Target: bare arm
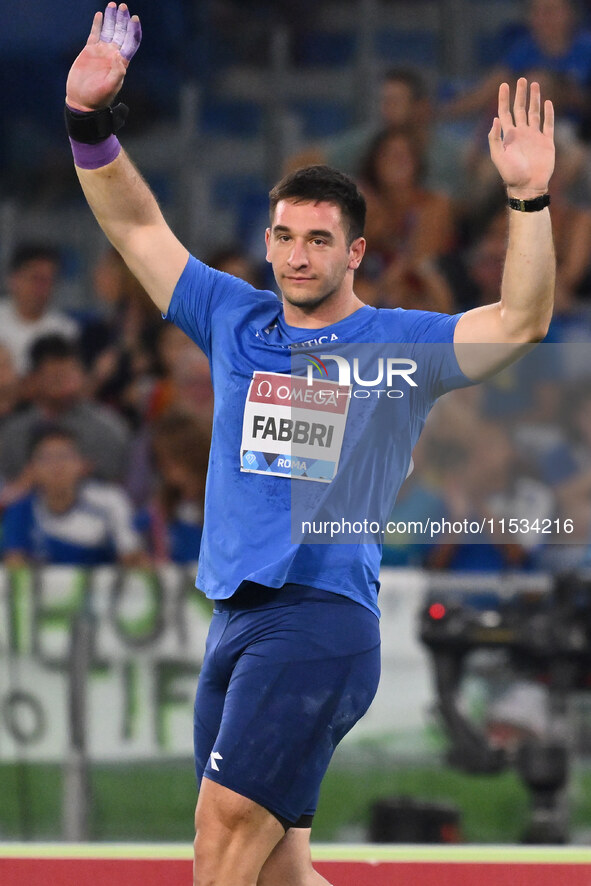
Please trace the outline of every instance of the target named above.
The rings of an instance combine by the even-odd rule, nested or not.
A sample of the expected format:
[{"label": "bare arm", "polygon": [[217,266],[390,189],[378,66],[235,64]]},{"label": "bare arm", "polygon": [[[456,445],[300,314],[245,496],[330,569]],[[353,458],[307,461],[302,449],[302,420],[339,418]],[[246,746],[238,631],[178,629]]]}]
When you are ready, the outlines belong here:
[{"label": "bare arm", "polygon": [[[121,151],[114,161],[97,169],[75,168],[87,200],[102,229],[159,308],[166,313],[175,286],[188,259],[188,253],[167,225],[150,190],[125,153]],[[109,106],[121,88],[129,62],[138,46],[141,32],[137,16],[130,17],[126,4],[109,3],[104,14],[97,13],[86,45],[75,61],[68,76],[66,101],[69,107],[84,112]]]},{"label": "bare arm", "polygon": [[85,170],[76,168],[85,196],[99,224],[114,247],[119,251],[126,263],[161,311],[166,313],[175,286],[188,259],[188,251],[178,240],[165,221],[155,199],[147,185],[123,150],[111,164],[96,170]]},{"label": "bare arm", "polygon": [[[556,266],[549,209],[531,213],[509,210],[509,238],[499,302],[473,309],[462,316],[456,327],[454,342],[460,367],[470,378],[479,379],[521,356],[525,345],[539,341],[545,336],[551,319],[554,295]],[[527,82],[521,77],[517,85],[514,106],[514,121],[509,106],[509,86],[503,83],[499,90],[499,115],[494,121],[489,137],[491,156],[504,181],[509,196],[527,200],[546,193],[554,165],[553,110],[551,102],[544,102],[544,128],[540,128],[540,91],[537,83],[531,83],[529,109],[526,110]],[[472,348],[469,344],[491,344],[490,348]]]},{"label": "bare arm", "polygon": [[494,101],[498,88],[498,83],[508,77],[510,73],[504,66],[498,66],[493,69],[477,84],[472,88],[448,101],[441,109],[441,117],[445,119],[454,119],[474,115],[487,111]]}]

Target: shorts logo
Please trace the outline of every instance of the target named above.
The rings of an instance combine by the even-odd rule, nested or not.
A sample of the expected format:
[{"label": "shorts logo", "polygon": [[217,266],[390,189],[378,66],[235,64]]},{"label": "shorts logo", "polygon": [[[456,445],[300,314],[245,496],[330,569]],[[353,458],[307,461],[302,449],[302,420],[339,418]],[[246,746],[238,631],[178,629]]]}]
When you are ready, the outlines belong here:
[{"label": "shorts logo", "polygon": [[212,752],[210,756],[210,760],[211,768],[215,771],[219,771],[219,767],[216,761],[223,759],[222,755],[217,752]]}]

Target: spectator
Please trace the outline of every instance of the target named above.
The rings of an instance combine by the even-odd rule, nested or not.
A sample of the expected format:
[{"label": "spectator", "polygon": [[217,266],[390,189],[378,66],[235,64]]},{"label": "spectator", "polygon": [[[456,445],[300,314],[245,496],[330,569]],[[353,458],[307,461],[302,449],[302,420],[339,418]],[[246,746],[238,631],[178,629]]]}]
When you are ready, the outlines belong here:
[{"label": "spectator", "polygon": [[4,517],[3,538],[4,564],[8,566],[60,564],[90,567],[118,563],[128,566],[136,566],[144,562],[140,540],[133,528],[131,508],[122,490],[113,485],[87,479],[89,466],[80,451],[74,434],[56,425],[41,428],[33,439],[28,465],[32,484],[31,493],[7,507]]},{"label": "spectator", "polygon": [[50,335],[36,340],[31,352],[32,370],[31,377],[32,401],[27,408],[4,423],[0,431],[0,474],[9,480],[15,480],[24,470],[36,427],[45,422],[58,422],[73,433],[83,456],[89,461],[96,476],[113,482],[121,478],[126,468],[129,442],[129,431],[123,420],[110,408],[93,403],[85,397],[85,373],[76,344],[58,335]]},{"label": "spectator", "polygon": [[367,216],[365,233],[367,247],[360,279],[374,282],[378,292],[387,298],[389,288],[387,279],[381,279],[385,273],[404,276],[409,286],[425,274],[420,269],[421,262],[435,258],[451,248],[455,234],[451,201],[447,196],[424,188],[421,183],[424,166],[420,149],[411,131],[394,129],[381,132],[373,143],[362,167],[362,184],[367,202]]},{"label": "spectator", "polygon": [[81,351],[89,372],[89,392],[100,401],[121,410],[132,423],[138,424],[144,407],[144,396],[149,386],[144,383],[156,373],[156,362],[153,356],[157,337],[162,326],[160,314],[116,251],[110,247],[100,257],[93,269],[93,286],[95,299],[100,303],[101,313],[85,323],[81,336]]},{"label": "spectator", "polygon": [[365,301],[377,307],[427,310],[446,313],[453,313],[454,309],[453,293],[445,277],[438,268],[436,262],[426,259],[419,262],[408,262],[404,260],[392,262],[380,277],[376,286],[368,285],[368,281],[360,276],[360,284],[357,288],[357,294]]},{"label": "spectator", "polygon": [[382,566],[423,566],[435,542],[416,528],[416,521],[435,521],[443,519],[446,515],[445,504],[441,490],[437,488],[437,471],[432,469],[443,458],[448,457],[450,447],[440,445],[432,437],[422,436],[413,451],[411,473],[407,477],[401,487],[393,510],[388,519],[388,530],[385,534],[382,555]]},{"label": "spectator", "polygon": [[154,425],[151,436],[151,446],[159,478],[159,487],[151,502],[138,516],[136,525],[144,537],[147,550],[156,562],[192,563],[198,559],[201,538],[206,475],[211,434],[211,425],[188,412],[173,411],[165,414]]},{"label": "spectator", "polygon": [[446,128],[434,122],[434,115],[427,86],[420,73],[411,68],[393,68],[386,73],[380,88],[379,113],[377,121],[352,130],[325,142],[307,148],[290,158],[287,164],[287,172],[309,164],[324,163],[337,168],[356,178],[360,177],[364,160],[374,140],[383,129],[406,128],[411,130],[425,162],[425,186],[431,189],[443,191],[456,200],[466,186],[462,166],[462,145],[457,136]]},{"label": "spectator", "polygon": [[584,113],[586,106],[585,91],[591,78],[591,34],[579,26],[572,0],[528,0],[527,32],[513,44],[499,61],[473,89],[449,102],[443,110],[446,117],[457,117],[478,114],[492,112],[500,83],[506,80],[512,81],[532,70],[552,71],[562,79],[564,86],[563,92],[567,96],[566,113],[575,118],[580,118]]},{"label": "spectator", "polygon": [[469,248],[446,257],[444,264],[444,271],[454,294],[454,300],[460,310],[470,309],[479,305],[494,304],[499,298],[503,272],[507,238],[507,214],[504,208],[489,220],[481,234],[477,237]]},{"label": "spectator", "polygon": [[522,519],[531,527],[555,516],[556,501],[551,490],[535,476],[526,471],[507,431],[501,426],[490,421],[483,421],[466,444],[463,458],[448,472],[443,481],[448,521],[475,521],[484,531],[475,535],[452,535],[429,553],[429,564],[433,569],[469,570],[532,569],[537,549],[546,538],[533,529],[516,533],[508,531],[509,521]]},{"label": "spectator", "polygon": [[566,538],[571,544],[585,542],[591,534],[591,394],[588,378],[584,382],[570,386],[562,385],[562,420],[556,430],[555,445],[540,453],[532,452],[537,457],[538,471],[554,489],[558,498],[559,514],[563,521],[569,519],[573,521],[573,530]]},{"label": "spectator", "polygon": [[9,418],[16,408],[19,401],[19,379],[15,369],[12,353],[7,345],[0,343],[0,427]]},{"label": "spectator", "polygon": [[29,357],[31,345],[40,337],[55,332],[69,338],[77,338],[78,328],[74,321],[60,311],[50,308],[59,269],[59,254],[54,247],[28,241],[17,247],[10,261],[7,282],[7,293],[0,301],[0,339],[11,351],[17,372],[22,375],[29,369]]},{"label": "spectator", "polygon": [[209,266],[244,280],[259,289],[263,288],[263,282],[261,270],[257,267],[255,262],[237,246],[228,246],[230,247],[220,249],[211,254],[205,262]]},{"label": "spectator", "polygon": [[161,326],[157,341],[157,354],[162,373],[155,383],[148,400],[146,415],[148,421],[155,419],[175,405],[180,405],[192,412],[198,412],[209,418],[213,412],[213,392],[208,361],[189,338],[177,327],[168,323]]},{"label": "spectator", "polygon": [[[0,429],[11,418],[20,401],[20,387],[19,378],[15,370],[11,351],[4,345],[0,343]],[[0,471],[0,511],[9,503],[22,494],[27,488],[26,482],[6,483]]]},{"label": "spectator", "polygon": [[138,431],[132,444],[129,473],[126,482],[127,490],[135,504],[140,506],[145,504],[153,490],[154,482],[151,460],[151,424],[167,412],[177,410],[190,413],[206,423],[210,423],[213,415],[213,393],[209,363],[206,357],[181,330],[171,324],[164,324],[161,329],[158,341],[158,357],[163,370],[162,375],[153,386],[146,400],[145,423]]}]

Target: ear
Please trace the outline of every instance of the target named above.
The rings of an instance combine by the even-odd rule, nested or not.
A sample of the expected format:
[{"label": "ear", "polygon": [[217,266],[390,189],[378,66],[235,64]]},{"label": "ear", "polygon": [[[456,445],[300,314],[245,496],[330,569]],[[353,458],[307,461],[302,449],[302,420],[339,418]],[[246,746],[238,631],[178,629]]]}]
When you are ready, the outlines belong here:
[{"label": "ear", "polygon": [[366,248],[366,241],[364,237],[359,237],[352,242],[349,252],[349,259],[348,270],[357,270],[359,267],[363,258]]},{"label": "ear", "polygon": [[266,261],[270,263],[271,259],[269,253],[269,248],[271,233],[271,229],[267,228],[265,232],[265,242],[267,251],[266,252]]}]

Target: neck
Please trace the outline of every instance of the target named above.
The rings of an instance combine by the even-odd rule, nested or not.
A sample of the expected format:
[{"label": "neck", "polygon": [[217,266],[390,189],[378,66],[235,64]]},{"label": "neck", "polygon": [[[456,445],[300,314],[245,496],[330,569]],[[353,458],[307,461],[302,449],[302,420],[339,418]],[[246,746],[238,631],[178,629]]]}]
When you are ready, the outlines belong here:
[{"label": "neck", "polygon": [[395,184],[387,185],[383,188],[382,195],[393,204],[400,206],[405,205],[413,201],[417,189],[415,185],[410,183]]},{"label": "neck", "polygon": [[538,43],[541,49],[548,55],[552,57],[564,54],[569,48],[572,41],[571,35],[546,33],[538,37]]},{"label": "neck", "polygon": [[62,490],[46,491],[42,494],[44,506],[52,513],[57,514],[61,514],[65,513],[71,509],[75,502],[77,493],[77,489]]},{"label": "neck", "polygon": [[70,404],[55,403],[51,403],[40,401],[38,401],[38,407],[43,416],[43,418],[49,422],[59,419],[69,408]]},{"label": "neck", "polygon": [[339,322],[352,314],[365,304],[351,291],[346,299],[340,300],[337,308],[332,297],[328,297],[318,305],[309,307],[294,305],[283,298],[284,318],[287,325],[302,328],[319,329]]},{"label": "neck", "polygon": [[43,310],[27,308],[22,305],[16,304],[15,309],[18,316],[22,321],[32,323],[37,321],[43,316],[44,312]]}]

